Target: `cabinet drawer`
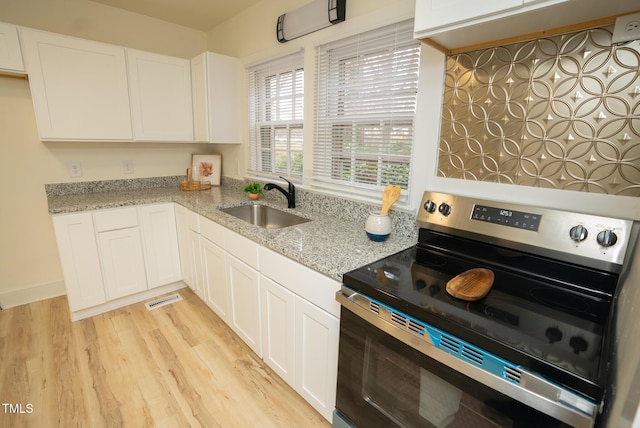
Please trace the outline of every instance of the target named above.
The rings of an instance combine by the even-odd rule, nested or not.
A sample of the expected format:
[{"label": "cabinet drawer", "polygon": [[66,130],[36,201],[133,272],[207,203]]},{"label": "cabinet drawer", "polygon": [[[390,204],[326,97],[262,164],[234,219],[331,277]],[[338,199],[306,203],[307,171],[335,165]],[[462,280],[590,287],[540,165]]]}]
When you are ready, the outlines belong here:
[{"label": "cabinet drawer", "polygon": [[262,247],[260,247],[259,255],[262,275],[266,276],[299,296],[336,317],[340,316],[340,306],[335,300],[335,294],[340,288],[340,283],[330,278],[273,251]]},{"label": "cabinet drawer", "polygon": [[224,227],[206,218],[202,217],[200,219],[200,229],[201,235],[210,241],[221,247],[224,247]]},{"label": "cabinet drawer", "polygon": [[126,228],[138,226],[137,212],[135,207],[131,207],[129,208],[122,208],[111,210],[98,211],[93,213],[96,232],[101,232]]},{"label": "cabinet drawer", "polygon": [[244,262],[253,268],[259,270],[258,259],[258,245],[251,240],[237,233],[231,231],[225,228],[224,233],[224,244],[223,248],[228,252]]},{"label": "cabinet drawer", "polygon": [[187,209],[187,224],[189,229],[194,231],[198,233],[200,233],[200,215],[192,211]]}]

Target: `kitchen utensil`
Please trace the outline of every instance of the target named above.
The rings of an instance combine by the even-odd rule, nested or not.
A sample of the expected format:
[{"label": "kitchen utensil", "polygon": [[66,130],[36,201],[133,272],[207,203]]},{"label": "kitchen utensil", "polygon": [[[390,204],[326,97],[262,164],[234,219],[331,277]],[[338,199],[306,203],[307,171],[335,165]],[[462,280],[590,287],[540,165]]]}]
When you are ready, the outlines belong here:
[{"label": "kitchen utensil", "polygon": [[447,282],[446,287],[447,292],[454,297],[468,301],[474,301],[482,299],[489,291],[492,287],[495,275],[491,270],[483,268],[474,268],[466,271],[456,276]]},{"label": "kitchen utensil", "polygon": [[399,186],[387,185],[383,192],[382,204],[382,208],[379,214],[383,215],[387,214],[390,208],[398,199],[400,195],[401,190]]}]

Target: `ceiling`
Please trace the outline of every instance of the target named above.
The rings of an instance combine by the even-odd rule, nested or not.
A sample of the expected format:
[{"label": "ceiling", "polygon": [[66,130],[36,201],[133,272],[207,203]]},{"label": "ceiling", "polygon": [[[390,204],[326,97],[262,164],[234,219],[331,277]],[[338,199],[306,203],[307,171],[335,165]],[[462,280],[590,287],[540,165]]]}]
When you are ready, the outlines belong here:
[{"label": "ceiling", "polygon": [[202,31],[210,30],[222,22],[257,3],[262,0],[91,0],[95,2],[122,9]]}]

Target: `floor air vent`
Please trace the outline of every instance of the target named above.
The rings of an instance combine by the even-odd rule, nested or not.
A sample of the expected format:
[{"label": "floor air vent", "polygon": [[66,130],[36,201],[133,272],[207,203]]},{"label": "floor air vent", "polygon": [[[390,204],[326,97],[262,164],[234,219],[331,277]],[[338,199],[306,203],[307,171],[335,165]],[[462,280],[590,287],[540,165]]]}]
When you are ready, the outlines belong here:
[{"label": "floor air vent", "polygon": [[176,293],[168,296],[165,296],[145,304],[148,310],[152,310],[163,306],[171,304],[175,302],[183,300],[180,294]]}]

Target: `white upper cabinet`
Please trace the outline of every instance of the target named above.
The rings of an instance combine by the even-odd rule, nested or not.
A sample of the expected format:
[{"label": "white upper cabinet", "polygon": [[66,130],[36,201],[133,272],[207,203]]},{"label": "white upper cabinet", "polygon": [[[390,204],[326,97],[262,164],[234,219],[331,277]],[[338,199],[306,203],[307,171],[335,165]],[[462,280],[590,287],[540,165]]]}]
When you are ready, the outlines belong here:
[{"label": "white upper cabinet", "polygon": [[[416,38],[428,38],[448,49],[464,47],[551,29],[563,26],[587,21],[598,15],[597,4],[600,0],[433,0],[416,0],[414,34]],[[575,4],[581,1],[581,6],[574,14]],[[596,10],[591,8],[596,4]]]},{"label": "white upper cabinet", "polygon": [[130,49],[126,49],[127,55],[134,133],[134,140],[139,141],[160,141],[193,142],[193,124],[190,60]]},{"label": "white upper cabinet", "polygon": [[452,24],[469,20],[483,17],[512,9],[521,8],[523,5],[523,0],[416,0],[416,12],[415,29],[425,31],[448,26]]},{"label": "white upper cabinet", "polygon": [[193,91],[193,101],[194,133],[196,142],[221,143],[240,143],[240,126],[241,122],[240,105],[241,80],[239,76],[241,71],[239,59],[210,52],[205,52],[191,60],[191,68]]},{"label": "white upper cabinet", "polygon": [[23,73],[25,72],[19,41],[17,27],[13,25],[0,22],[0,70],[18,73]]},{"label": "white upper cabinet", "polygon": [[42,140],[94,140],[111,141],[132,139],[131,119],[124,48],[116,46],[39,31],[26,29],[21,29],[20,33],[23,45],[23,53],[31,90],[39,133]]}]

